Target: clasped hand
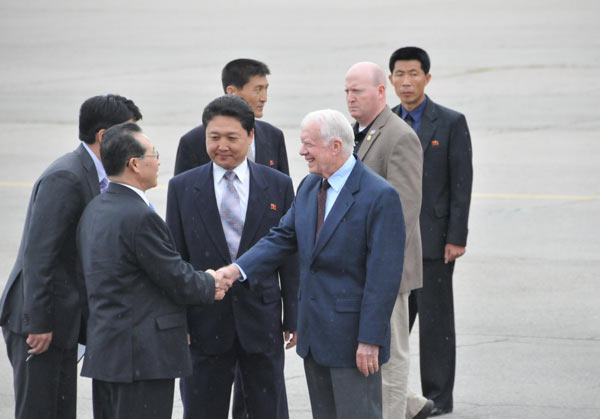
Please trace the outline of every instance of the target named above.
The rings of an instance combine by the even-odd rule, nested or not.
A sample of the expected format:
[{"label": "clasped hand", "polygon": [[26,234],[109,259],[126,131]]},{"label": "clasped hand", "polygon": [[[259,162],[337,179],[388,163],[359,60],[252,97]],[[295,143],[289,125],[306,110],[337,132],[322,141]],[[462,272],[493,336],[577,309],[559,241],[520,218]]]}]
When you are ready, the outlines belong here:
[{"label": "clasped hand", "polygon": [[239,270],[236,265],[232,264],[221,268],[216,271],[210,269],[205,271],[214,277],[215,283],[215,300],[222,300],[225,296],[226,292],[232,287],[234,282],[240,278],[241,278],[241,274]]}]

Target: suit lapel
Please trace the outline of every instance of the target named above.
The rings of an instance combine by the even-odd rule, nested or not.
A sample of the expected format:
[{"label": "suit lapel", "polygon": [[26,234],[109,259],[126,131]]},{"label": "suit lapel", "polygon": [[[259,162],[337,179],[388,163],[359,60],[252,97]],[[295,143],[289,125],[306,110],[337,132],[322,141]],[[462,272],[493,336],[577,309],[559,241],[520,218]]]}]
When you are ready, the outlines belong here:
[{"label": "suit lapel", "polygon": [[421,142],[424,153],[428,149],[434,136],[435,131],[437,127],[437,114],[435,104],[430,100],[432,99],[427,98],[427,102],[425,106],[421,123],[417,134]]},{"label": "suit lapel", "polygon": [[391,113],[388,107],[386,106],[373,122],[359,148],[357,152],[358,157],[363,160],[366,155],[377,140]]},{"label": "suit lapel", "polygon": [[249,161],[250,181],[248,203],[243,229],[238,252],[239,255],[246,251],[249,247],[263,219],[267,206],[267,192],[268,186],[262,176],[258,173],[257,164]]},{"label": "suit lapel", "polygon": [[[340,192],[333,206],[325,220],[313,249],[312,258],[316,257],[331,238],[343,218],[353,205],[355,201],[353,196],[359,189],[359,181],[360,173],[362,169],[361,162],[357,161],[354,168]],[[316,210],[315,212],[315,226],[316,224]],[[315,202],[316,200],[316,191],[315,193]],[[313,235],[315,230],[313,229]]]},{"label": "suit lapel", "polygon": [[214,186],[212,164],[204,166],[197,174],[194,184],[194,193],[193,202],[209,236],[215,247],[221,255],[226,261],[230,261],[229,251],[223,230],[219,211],[217,207]]}]

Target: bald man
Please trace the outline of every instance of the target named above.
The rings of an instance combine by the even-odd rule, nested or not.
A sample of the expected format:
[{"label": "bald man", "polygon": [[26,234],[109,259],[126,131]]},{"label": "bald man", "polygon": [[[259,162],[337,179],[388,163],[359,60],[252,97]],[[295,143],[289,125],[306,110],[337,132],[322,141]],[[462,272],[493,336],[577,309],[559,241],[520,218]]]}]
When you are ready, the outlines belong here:
[{"label": "bald man", "polygon": [[[369,62],[361,62],[352,66],[347,72],[345,82],[346,101],[350,115],[357,121],[354,126],[355,142],[355,151],[364,164],[386,179],[397,191],[401,200],[406,226],[406,240],[401,285],[390,321],[391,332],[390,361],[382,366],[383,400],[383,419],[403,417],[406,410],[409,366],[409,322],[408,299],[411,290],[422,287],[422,254],[419,218],[421,202],[422,186],[423,153],[418,137],[409,125],[390,110],[386,103],[386,74],[379,65]],[[411,393],[411,406],[415,408],[419,419],[426,418],[433,406],[425,398]]]}]

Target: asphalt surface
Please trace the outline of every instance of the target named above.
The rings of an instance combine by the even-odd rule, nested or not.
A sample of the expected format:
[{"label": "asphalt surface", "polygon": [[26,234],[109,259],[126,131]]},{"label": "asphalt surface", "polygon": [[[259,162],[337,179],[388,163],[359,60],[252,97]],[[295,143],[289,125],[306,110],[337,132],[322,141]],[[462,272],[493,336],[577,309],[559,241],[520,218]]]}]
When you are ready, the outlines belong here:
[{"label": "asphalt surface", "polygon": [[[479,2],[471,0],[417,2],[336,0],[324,2],[228,1],[211,4],[190,1],[160,2],[155,0],[122,2],[41,1],[13,2],[0,0],[0,284],[6,281],[17,252],[32,183],[52,160],[77,146],[78,106],[89,96],[112,92],[133,98],[144,114],[143,128],[161,152],[160,186],[147,194],[160,213],[164,216],[167,182],[172,175],[178,138],[199,123],[203,106],[221,93],[219,72],[226,61],[244,56],[266,61],[272,72],[264,119],[284,129],[295,186],[307,171],[299,154],[299,122],[308,111],[327,107],[345,111],[343,84],[345,71],[356,61],[371,60],[385,67],[392,50],[404,45],[420,45],[432,55],[432,80],[427,90],[432,100],[465,113],[472,133],[475,175],[467,255],[457,262],[454,279],[458,349],[454,412],[447,418],[600,418],[600,239],[600,25],[600,4],[596,1],[527,1]],[[291,419],[311,418],[302,362],[294,352],[287,352],[286,379]],[[13,410],[12,373],[4,348],[0,343],[0,418],[10,418]],[[91,418],[91,387],[89,379],[79,379],[78,417]],[[410,383],[418,389],[418,348],[414,334]],[[177,399],[173,417],[181,417],[181,405]],[[399,102],[389,88],[389,104]]]}]

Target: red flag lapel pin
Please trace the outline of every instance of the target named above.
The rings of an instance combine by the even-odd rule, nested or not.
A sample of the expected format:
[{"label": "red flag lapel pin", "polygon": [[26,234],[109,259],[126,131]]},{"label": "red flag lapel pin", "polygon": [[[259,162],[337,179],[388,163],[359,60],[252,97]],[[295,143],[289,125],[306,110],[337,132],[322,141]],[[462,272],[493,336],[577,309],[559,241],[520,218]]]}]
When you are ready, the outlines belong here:
[{"label": "red flag lapel pin", "polygon": [[274,211],[278,210],[277,209],[277,206],[273,203],[270,204],[270,209]]}]

